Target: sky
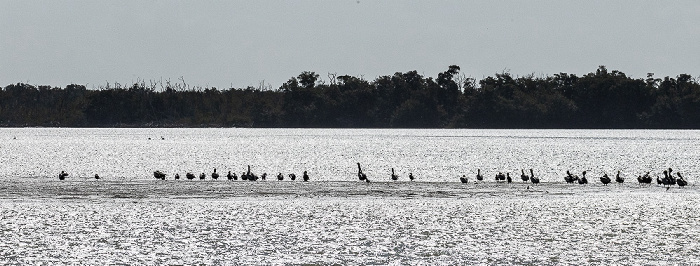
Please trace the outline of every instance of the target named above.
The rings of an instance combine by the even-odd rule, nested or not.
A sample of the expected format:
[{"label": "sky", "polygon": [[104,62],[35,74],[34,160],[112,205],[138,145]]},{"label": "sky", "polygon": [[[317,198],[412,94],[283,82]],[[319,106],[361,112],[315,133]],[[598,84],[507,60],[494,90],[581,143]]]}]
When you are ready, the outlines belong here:
[{"label": "sky", "polygon": [[21,82],[37,85],[63,86],[70,84],[82,84],[92,88],[116,83],[129,84],[140,80],[184,82],[191,86],[226,88],[258,87],[262,84],[274,89],[304,71],[314,71],[327,81],[329,73],[362,77],[370,81],[380,76],[415,70],[427,77],[435,77],[452,65],[460,65],[463,74],[478,79],[504,72],[517,76],[531,75],[546,76],[562,72],[581,75],[593,72],[601,65],[636,78],[645,78],[648,72],[660,77],[687,74],[700,77],[700,1],[595,0],[585,1],[494,0],[490,1],[358,0],[310,0],[280,1],[98,0],[70,1],[0,0],[0,86]]}]

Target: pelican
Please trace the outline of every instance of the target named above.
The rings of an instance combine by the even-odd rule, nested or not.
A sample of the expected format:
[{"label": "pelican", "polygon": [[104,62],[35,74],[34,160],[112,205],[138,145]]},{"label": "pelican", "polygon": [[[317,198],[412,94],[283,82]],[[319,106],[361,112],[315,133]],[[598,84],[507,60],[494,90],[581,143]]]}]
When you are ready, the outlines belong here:
[{"label": "pelican", "polygon": [[500,173],[496,174],[495,179],[497,181],[502,181],[506,179],[506,177],[503,173],[502,175],[502,172],[498,172]]},{"label": "pelican", "polygon": [[524,183],[525,182],[529,181],[529,176],[526,175],[523,169],[521,169],[521,179]]},{"label": "pelican", "polygon": [[512,179],[509,174],[508,172],[506,175],[506,179],[507,183],[512,183]]},{"label": "pelican", "polygon": [[579,184],[588,184],[587,178],[585,177],[586,173],[586,171],[583,171],[582,174],[582,176],[578,181]]},{"label": "pelican", "polygon": [[535,177],[533,170],[534,169],[530,169],[530,174],[531,172],[530,179],[533,184],[537,184],[541,182],[540,181],[539,178]]},{"label": "pelican", "polygon": [[279,181],[283,181],[284,177],[282,173],[280,173],[282,172],[278,173],[277,178]]},{"label": "pelican", "polygon": [[304,171],[303,176],[303,180],[304,182],[308,182],[309,180],[310,179],[308,173],[307,175],[307,171]]},{"label": "pelican", "polygon": [[228,171],[227,175],[227,179],[230,180],[234,179],[233,178],[233,176],[231,172],[231,171]]},{"label": "pelican", "polygon": [[248,175],[245,173],[247,172],[243,172],[241,175],[241,180],[248,180]]},{"label": "pelican", "polygon": [[605,185],[606,185],[611,182],[611,178],[606,174],[605,174],[601,177],[600,178],[601,182]]},{"label": "pelican", "polygon": [[567,183],[574,183],[575,181],[579,181],[579,177],[575,175],[572,175],[567,169],[567,176],[564,178]]},{"label": "pelican", "polygon": [[66,173],[63,171],[62,170],[58,177],[60,179],[58,180],[63,180],[68,177],[68,173]]},{"label": "pelican", "polygon": [[179,180],[180,178],[179,173],[176,173],[174,177],[175,180]]},{"label": "pelican", "polygon": [[100,178],[98,174],[95,174],[94,178],[99,180]]},{"label": "pelican", "polygon": [[195,178],[194,174],[193,174],[189,172],[186,173],[186,178],[189,180],[191,180]]},{"label": "pelican", "polygon": [[157,179],[165,180],[165,176],[167,175],[158,170],[153,173],[154,177]]},{"label": "pelican", "polygon": [[260,180],[266,180],[267,173],[263,173],[260,178],[262,179]]},{"label": "pelican", "polygon": [[468,177],[467,179],[466,175],[464,175],[461,177],[460,178],[461,183],[468,183]]},{"label": "pelican", "polygon": [[680,186],[678,187],[683,187],[687,185],[688,182],[683,178],[680,172],[677,172],[678,177],[677,182],[677,184]]},{"label": "pelican", "polygon": [[410,181],[414,181],[415,178],[412,173],[409,173],[409,177]]},{"label": "pelican", "polygon": [[201,173],[199,177],[200,180],[205,180],[206,176],[204,173]]},{"label": "pelican", "polygon": [[617,172],[619,173],[617,173],[615,181],[618,183],[623,183],[624,181],[624,177],[623,179],[620,175],[620,171]]},{"label": "pelican", "polygon": [[478,171],[477,174],[476,178],[478,181],[482,181],[483,179],[483,177],[480,173],[480,169],[476,170]]},{"label": "pelican", "polygon": [[216,179],[214,180],[218,179],[219,175],[216,171],[216,168],[214,168],[214,170],[212,174],[211,175],[212,179]]},{"label": "pelican", "polygon": [[367,177],[366,174],[363,173],[361,169],[360,163],[359,162],[357,163],[358,167],[358,177],[360,181],[362,181],[366,180]]},{"label": "pelican", "polygon": [[391,179],[395,181],[398,180],[398,175],[395,174],[394,169],[395,168],[391,168],[392,172],[391,177]]},{"label": "pelican", "polygon": [[293,173],[291,173],[288,175],[291,180],[294,181],[296,179],[296,175]]}]

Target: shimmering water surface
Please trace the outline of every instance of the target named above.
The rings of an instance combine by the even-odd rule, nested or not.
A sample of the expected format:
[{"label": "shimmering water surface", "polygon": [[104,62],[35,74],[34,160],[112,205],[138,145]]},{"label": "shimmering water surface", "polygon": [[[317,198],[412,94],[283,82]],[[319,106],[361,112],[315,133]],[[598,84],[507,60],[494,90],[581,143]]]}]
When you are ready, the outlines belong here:
[{"label": "shimmering water surface", "polygon": [[[12,264],[426,264],[699,264],[700,193],[696,185],[700,131],[594,130],[395,130],[337,129],[28,129],[0,129],[0,264]],[[312,182],[266,180],[257,182],[217,180],[194,181],[172,180],[173,173],[210,173],[214,167],[223,174],[230,170],[242,173],[248,164],[257,175],[309,171]],[[654,177],[669,167],[684,174],[691,184],[684,188],[636,184],[635,176],[650,171]],[[590,185],[563,184],[565,170],[577,173],[587,169]],[[520,170],[532,168],[544,183],[536,185],[519,183]],[[619,170],[627,180],[624,184],[601,185],[597,178],[605,172],[612,176]],[[492,179],[497,171],[510,172],[517,181],[513,184],[497,183]],[[358,182],[356,163],[361,162],[372,183]],[[154,169],[168,173],[168,181],[152,180]],[[485,174],[485,182],[473,183],[477,167]],[[400,182],[389,182],[390,170],[393,166],[400,176]],[[55,177],[63,169],[71,175],[63,182]],[[464,174],[470,178],[470,184],[459,183],[458,177]],[[408,171],[417,176],[417,182],[407,182]],[[102,180],[90,178],[97,172]]]}]

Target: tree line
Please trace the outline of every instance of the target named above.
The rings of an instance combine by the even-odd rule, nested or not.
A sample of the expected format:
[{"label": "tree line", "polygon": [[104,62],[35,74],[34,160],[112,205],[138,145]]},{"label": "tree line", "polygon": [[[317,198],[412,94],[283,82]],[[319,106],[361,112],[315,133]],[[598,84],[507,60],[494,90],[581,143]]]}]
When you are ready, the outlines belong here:
[{"label": "tree line", "polygon": [[461,74],[459,66],[453,65],[436,77],[426,77],[414,71],[378,77],[372,81],[356,76],[329,74],[327,80],[322,80],[319,74],[307,71],[291,78],[277,89],[247,87],[226,89],[190,87],[183,83],[146,83],[142,81],[126,86],[115,84],[92,89],[73,84],[65,87],[38,86],[21,83],[8,85],[0,91],[0,126],[11,127],[33,126],[56,127],[320,127],[343,128],[612,128],[665,128],[694,129],[700,128],[700,86],[698,80],[685,73],[675,77],[655,78],[651,73],[645,78],[632,78],[617,70],[609,71],[602,65],[594,72],[581,76],[564,73],[541,77],[529,76],[515,77],[508,73],[501,73],[478,80]]}]

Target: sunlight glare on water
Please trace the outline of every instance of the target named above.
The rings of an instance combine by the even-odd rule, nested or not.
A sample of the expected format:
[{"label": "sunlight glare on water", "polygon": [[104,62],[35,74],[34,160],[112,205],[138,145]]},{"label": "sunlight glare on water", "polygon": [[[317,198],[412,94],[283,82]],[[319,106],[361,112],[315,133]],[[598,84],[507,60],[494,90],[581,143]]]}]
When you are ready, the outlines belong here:
[{"label": "sunlight glare on water", "polygon": [[[251,264],[258,265],[281,264],[535,264],[540,265],[609,264],[699,264],[700,191],[694,182],[698,163],[695,154],[700,136],[697,131],[593,130],[396,130],[274,129],[0,129],[2,156],[0,174],[0,264]],[[684,174],[691,184],[683,188],[636,184],[636,176],[650,170],[654,177],[669,167]],[[267,181],[255,182],[212,180],[208,177],[214,167],[224,176],[227,171],[243,172],[249,163],[257,174],[264,172],[271,174]],[[564,184],[564,171],[589,171],[589,185]],[[275,172],[300,172],[310,171],[312,182],[274,180]],[[544,183],[535,185],[519,181],[520,169],[534,168]],[[619,169],[627,179],[623,184],[602,185],[597,178],[605,172],[613,176]],[[207,173],[206,181],[171,180],[173,173]],[[493,181],[496,171],[510,172],[516,181],[512,185]],[[361,162],[372,183],[357,181],[356,162]],[[168,174],[168,181],[153,180],[152,171],[161,170]],[[392,166],[400,175],[400,182],[390,182],[389,176]],[[62,169],[72,174],[66,181],[58,181],[56,176]],[[483,182],[473,183],[477,167],[487,179]],[[407,172],[414,172],[419,182],[407,182]],[[462,174],[469,175],[470,184],[458,183]],[[89,178],[99,172],[103,180]]]}]

